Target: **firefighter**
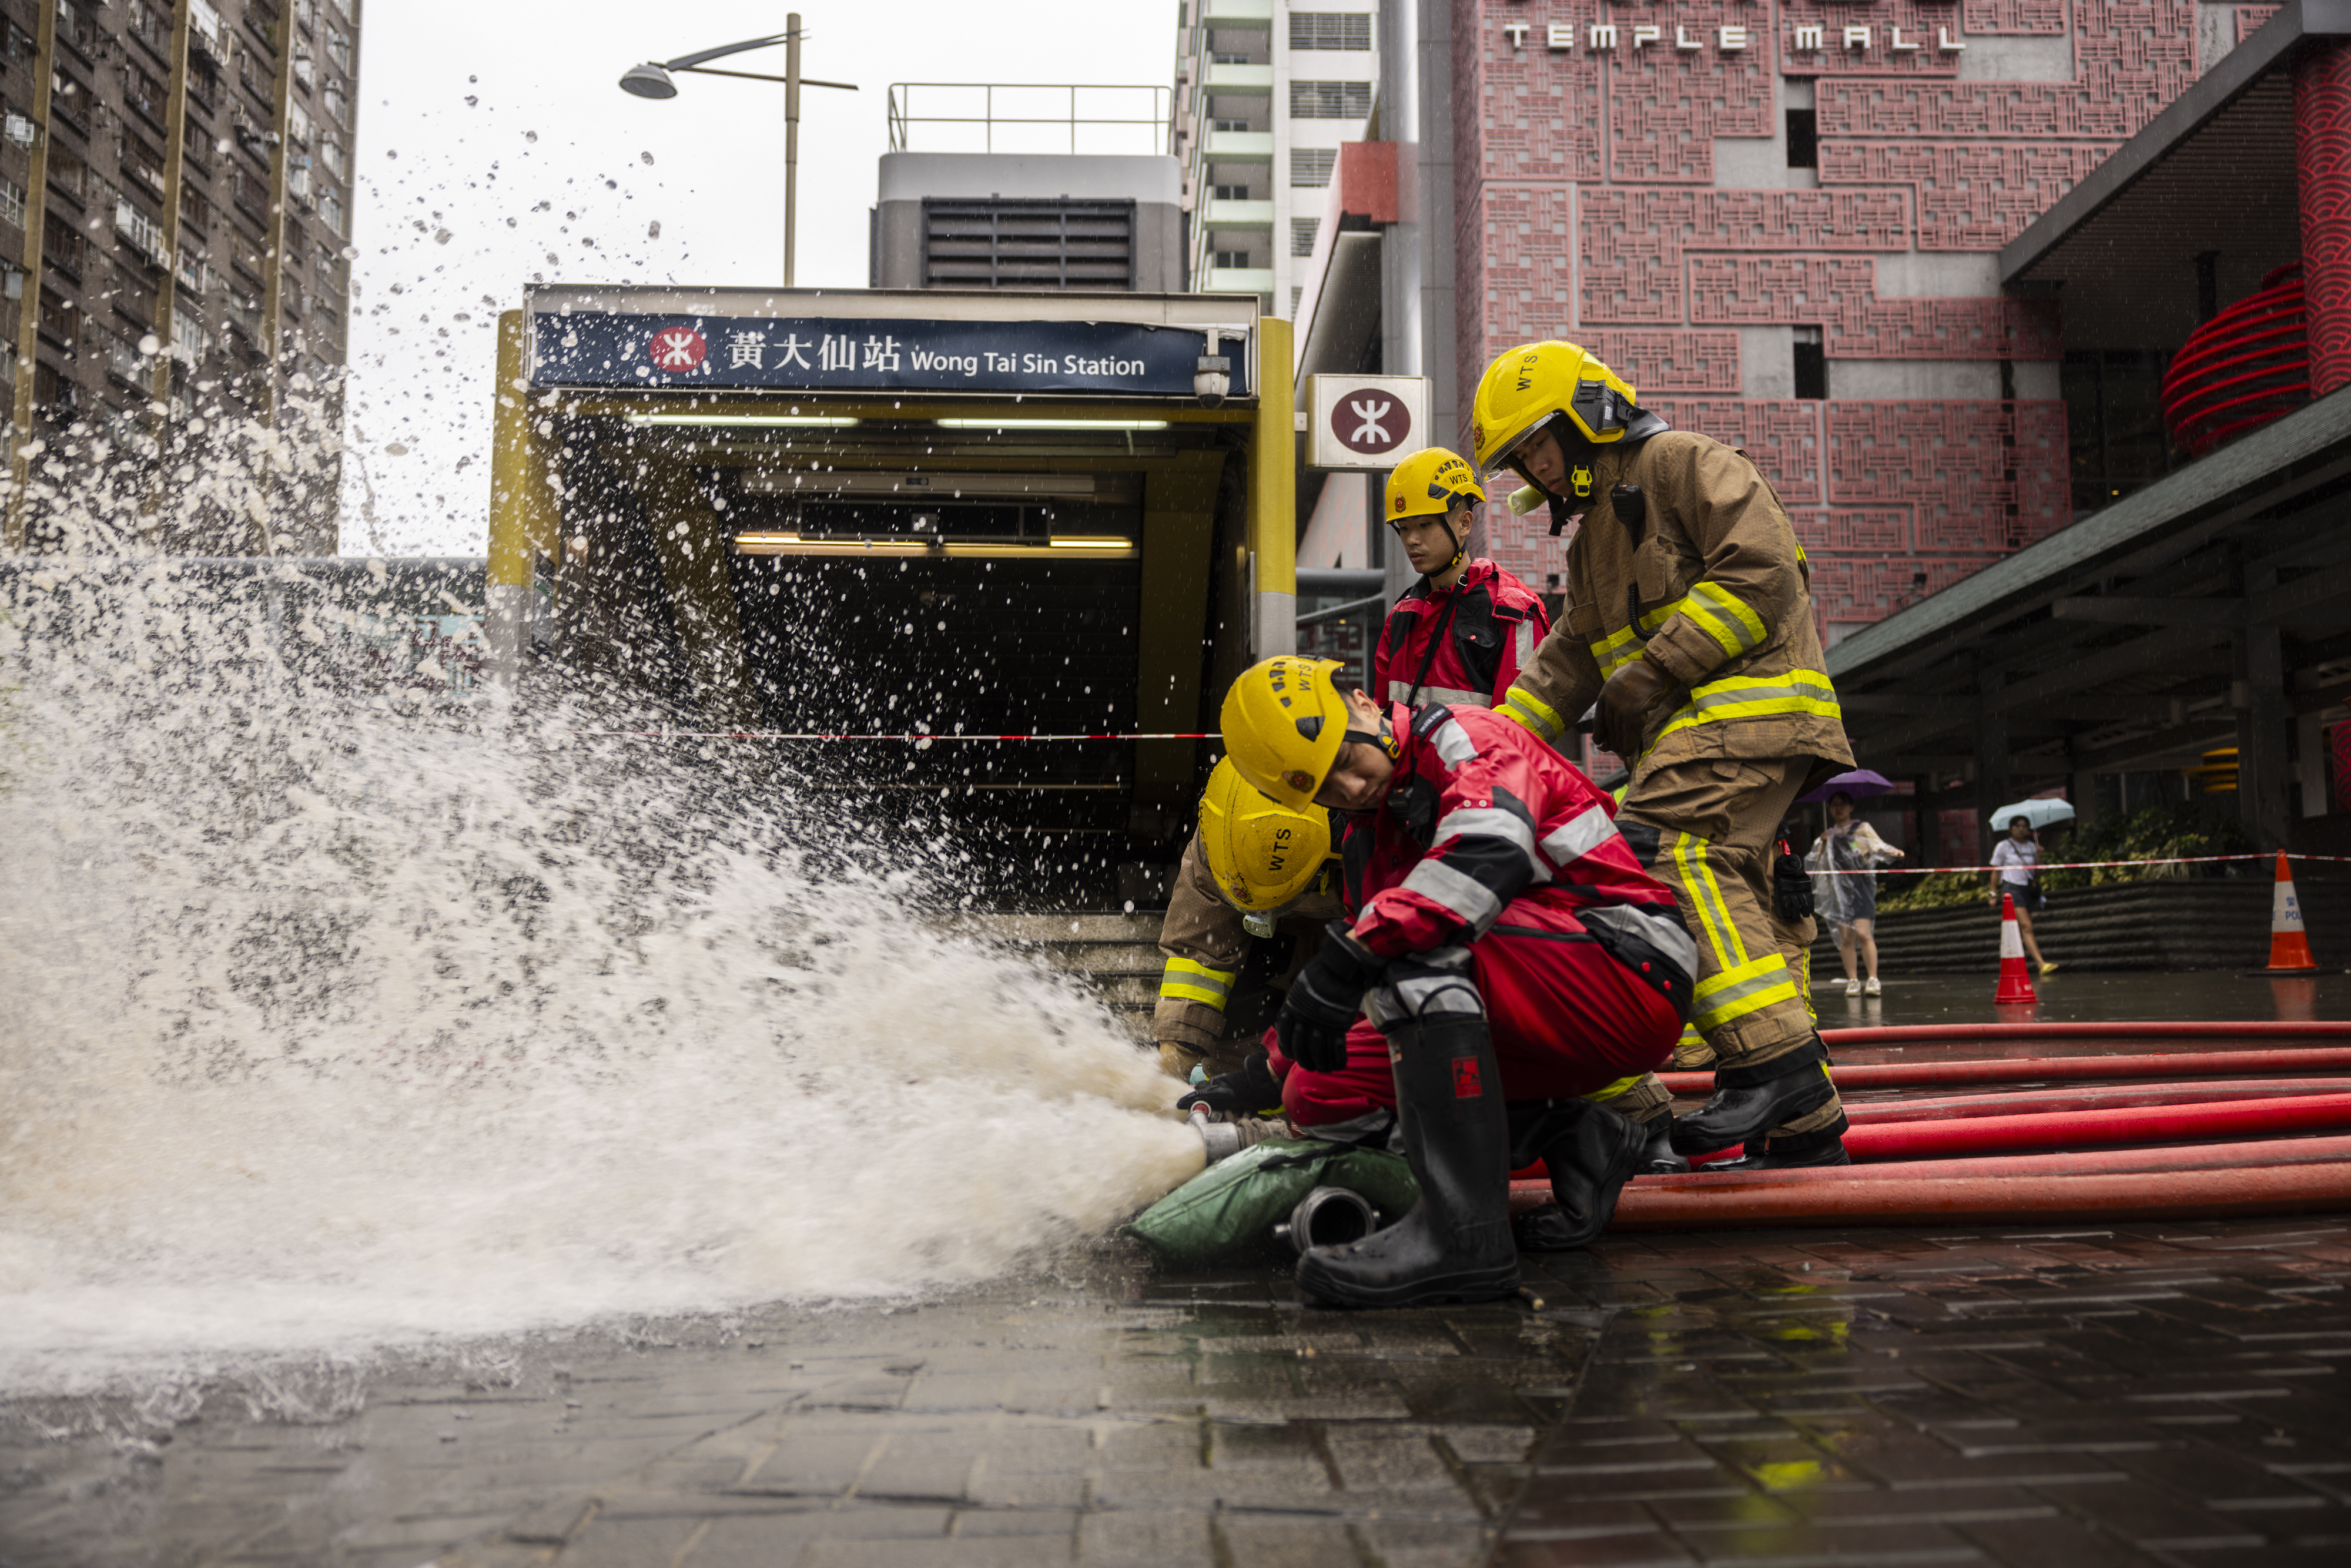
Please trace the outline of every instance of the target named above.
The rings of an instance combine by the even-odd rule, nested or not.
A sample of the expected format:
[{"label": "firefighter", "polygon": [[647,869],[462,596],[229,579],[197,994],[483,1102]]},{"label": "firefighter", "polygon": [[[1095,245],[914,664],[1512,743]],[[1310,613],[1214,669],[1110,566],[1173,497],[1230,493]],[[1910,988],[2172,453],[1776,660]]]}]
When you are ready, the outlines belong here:
[{"label": "firefighter", "polygon": [[[1394,605],[1374,653],[1373,689],[1412,706],[1429,700],[1490,707],[1501,701],[1551,626],[1541,599],[1491,559],[1467,556],[1468,539],[1485,496],[1466,461],[1451,452],[1428,448],[1395,467],[1384,490],[1384,514],[1420,578]],[[1220,898],[1197,834],[1185,851],[1171,888],[1159,945],[1165,957],[1152,1030],[1162,1067],[1179,1080],[1226,1074],[1238,1066],[1265,1021],[1259,1012],[1310,956],[1324,923],[1340,913],[1335,902],[1280,921],[1279,931],[1247,927],[1248,906]],[[1669,1097],[1654,1077],[1628,1088],[1622,1109],[1657,1117],[1669,1108]]]},{"label": "firefighter", "polygon": [[1364,815],[1346,838],[1347,901],[1353,919],[1332,923],[1321,948],[1290,987],[1275,1028],[1288,1077],[1362,1075],[1368,1063],[1348,1040],[1368,995],[1370,1020],[1384,1037],[1393,1102],[1422,1199],[1402,1221],[1356,1244],[1307,1250],[1296,1276],[1310,1298],[1350,1307],[1495,1298],[1515,1291],[1519,1275],[1508,1206],[1508,1171],[1543,1159],[1559,1205],[1552,1243],[1578,1246],[1600,1233],[1646,1146],[1642,1127],[1584,1096],[1664,1061],[1687,1017],[1698,959],[1665,883],[1646,873],[1613,824],[1614,803],[1567,761],[1520,727],[1486,709],[1435,704],[1417,710],[1338,690],[1335,662],[1285,656],[1247,670],[1226,695],[1220,726],[1230,760],[1247,782],[1293,810],[1317,805]]},{"label": "firefighter", "polygon": [[1552,340],[1516,347],[1489,365],[1475,395],[1472,442],[1480,466],[1512,468],[1550,507],[1554,533],[1583,514],[1569,550],[1565,617],[1506,698],[1503,711],[1552,745],[1573,744],[1573,724],[1596,701],[1596,737],[1631,768],[1618,822],[1642,862],[1678,892],[1701,955],[1694,1025],[1716,1070],[1714,1096],[1674,1124],[1674,1147],[1693,1155],[1765,1139],[1746,1167],[1846,1164],[1841,1135],[1846,1123],[1810,1011],[1805,960],[1813,924],[1801,899],[1776,909],[1770,853],[1783,813],[1809,782],[1853,762],[1812,616],[1808,564],[1773,488],[1742,453],[1640,409],[1632,386],[1576,344]]},{"label": "firefighter", "polygon": [[1374,655],[1374,689],[1386,700],[1416,707],[1429,702],[1490,707],[1498,706],[1550,629],[1550,617],[1536,593],[1489,559],[1468,556],[1468,539],[1485,496],[1467,462],[1449,451],[1432,447],[1410,456],[1391,471],[1383,512],[1420,579],[1399,598],[1387,618]]},{"label": "firefighter", "polygon": [[1245,1045],[1271,1017],[1271,1007],[1319,946],[1324,925],[1342,912],[1330,815],[1318,808],[1295,813],[1250,789],[1228,758],[1213,768],[1200,804],[1199,828],[1184,851],[1159,940],[1165,961],[1153,1026],[1162,1068],[1185,1081],[1228,1072],[1241,1067]]}]

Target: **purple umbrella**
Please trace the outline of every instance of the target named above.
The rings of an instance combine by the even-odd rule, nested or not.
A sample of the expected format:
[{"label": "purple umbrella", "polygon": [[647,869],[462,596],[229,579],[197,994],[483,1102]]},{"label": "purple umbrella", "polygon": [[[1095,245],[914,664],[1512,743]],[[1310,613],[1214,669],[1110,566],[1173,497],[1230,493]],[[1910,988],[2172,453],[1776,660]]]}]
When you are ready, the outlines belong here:
[{"label": "purple umbrella", "polygon": [[1803,802],[1823,802],[1832,793],[1841,790],[1857,799],[1889,792],[1896,787],[1893,782],[1876,771],[1865,768],[1836,774],[1815,789],[1798,797]]}]

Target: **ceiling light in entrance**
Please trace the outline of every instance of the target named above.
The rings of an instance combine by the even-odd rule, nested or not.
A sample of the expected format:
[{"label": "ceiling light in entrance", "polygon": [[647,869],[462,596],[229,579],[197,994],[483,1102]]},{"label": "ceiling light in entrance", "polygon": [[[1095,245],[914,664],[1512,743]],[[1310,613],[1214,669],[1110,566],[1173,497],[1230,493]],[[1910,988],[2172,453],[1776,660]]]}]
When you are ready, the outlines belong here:
[{"label": "ceiling light in entrance", "polygon": [[1058,536],[1044,543],[853,538],[807,538],[796,533],[761,531],[739,533],[733,538],[737,552],[747,555],[762,555],[985,559],[1047,559],[1100,560],[1138,559],[1140,552],[1134,539],[1114,536]]},{"label": "ceiling light in entrance", "polygon": [[989,418],[942,418],[935,422],[941,428],[966,430],[1037,430],[1121,432],[1156,431],[1167,428],[1167,422],[1159,420],[1122,420]]},{"label": "ceiling light in entrance", "polygon": [[785,414],[711,413],[633,413],[627,416],[629,423],[636,427],[675,426],[726,428],[841,428],[859,426],[861,421],[854,417]]}]

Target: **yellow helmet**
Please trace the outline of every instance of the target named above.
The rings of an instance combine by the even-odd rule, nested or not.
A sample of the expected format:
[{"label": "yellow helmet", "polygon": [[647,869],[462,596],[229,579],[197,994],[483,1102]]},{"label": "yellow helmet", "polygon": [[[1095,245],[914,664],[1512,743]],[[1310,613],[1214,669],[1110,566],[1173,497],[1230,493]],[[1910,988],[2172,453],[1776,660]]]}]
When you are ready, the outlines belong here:
[{"label": "yellow helmet", "polygon": [[1564,416],[1587,441],[1603,445],[1623,439],[1637,415],[1635,388],[1580,345],[1558,340],[1524,344],[1496,358],[1482,377],[1473,400],[1473,447],[1479,465],[1489,472],[1513,460],[1527,441],[1558,417]]},{"label": "yellow helmet", "polygon": [[1320,807],[1293,811],[1252,789],[1228,758],[1213,768],[1199,807],[1199,832],[1207,866],[1221,897],[1246,915],[1278,911],[1304,893],[1332,852],[1329,813]]},{"label": "yellow helmet", "polygon": [[1386,487],[1384,517],[1391,523],[1414,516],[1448,514],[1455,506],[1467,499],[1482,503],[1487,498],[1468,464],[1457,455],[1444,448],[1429,447],[1408,457],[1393,470]]},{"label": "yellow helmet", "polygon": [[1305,811],[1335,761],[1349,727],[1349,707],[1333,677],[1341,662],[1289,655],[1262,660],[1238,676],[1224,698],[1219,724],[1228,760],[1247,784],[1293,811]]}]

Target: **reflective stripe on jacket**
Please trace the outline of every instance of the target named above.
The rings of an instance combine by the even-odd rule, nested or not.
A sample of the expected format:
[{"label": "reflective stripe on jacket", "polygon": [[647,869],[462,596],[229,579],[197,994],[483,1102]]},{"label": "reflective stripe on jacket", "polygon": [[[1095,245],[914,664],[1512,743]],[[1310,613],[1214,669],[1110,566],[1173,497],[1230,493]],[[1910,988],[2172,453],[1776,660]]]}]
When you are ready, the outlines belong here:
[{"label": "reflective stripe on jacket", "polygon": [[[1541,600],[1514,575],[1484,557],[1470,560],[1455,588],[1432,593],[1426,579],[1420,580],[1392,607],[1374,657],[1374,695],[1385,703],[1410,702],[1416,674],[1426,664],[1416,704],[1493,707],[1518,678],[1552,627]],[[1443,626],[1446,639],[1429,658],[1430,641]]]}]

